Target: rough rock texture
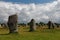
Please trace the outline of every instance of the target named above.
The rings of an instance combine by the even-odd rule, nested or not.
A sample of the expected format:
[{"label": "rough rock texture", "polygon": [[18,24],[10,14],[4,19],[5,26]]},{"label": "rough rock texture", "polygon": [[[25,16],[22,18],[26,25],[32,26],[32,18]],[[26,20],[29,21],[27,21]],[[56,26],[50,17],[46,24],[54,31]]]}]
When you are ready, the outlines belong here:
[{"label": "rough rock texture", "polygon": [[28,31],[35,31],[36,30],[36,26],[35,21],[33,18],[30,22],[30,30]]},{"label": "rough rock texture", "polygon": [[9,16],[8,20],[8,24],[7,22],[9,29],[10,33],[14,33],[17,32],[17,18],[18,20],[17,14],[16,14]]}]

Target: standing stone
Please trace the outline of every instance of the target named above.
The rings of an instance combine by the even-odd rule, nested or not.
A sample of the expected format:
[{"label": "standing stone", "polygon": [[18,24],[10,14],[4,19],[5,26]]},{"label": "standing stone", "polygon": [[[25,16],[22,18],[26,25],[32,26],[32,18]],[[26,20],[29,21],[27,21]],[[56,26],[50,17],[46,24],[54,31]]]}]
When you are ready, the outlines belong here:
[{"label": "standing stone", "polygon": [[33,18],[30,22],[30,30],[28,31],[32,32],[30,31],[35,31],[36,30],[35,21]]},{"label": "standing stone", "polygon": [[10,33],[14,33],[17,32],[17,14],[16,14],[9,16],[8,21],[8,24],[7,22],[9,29]]},{"label": "standing stone", "polygon": [[50,20],[48,23],[48,29],[51,29],[52,25],[52,22]]},{"label": "standing stone", "polygon": [[48,29],[49,29],[53,28],[54,30],[55,24],[53,22],[49,21],[48,24]]}]

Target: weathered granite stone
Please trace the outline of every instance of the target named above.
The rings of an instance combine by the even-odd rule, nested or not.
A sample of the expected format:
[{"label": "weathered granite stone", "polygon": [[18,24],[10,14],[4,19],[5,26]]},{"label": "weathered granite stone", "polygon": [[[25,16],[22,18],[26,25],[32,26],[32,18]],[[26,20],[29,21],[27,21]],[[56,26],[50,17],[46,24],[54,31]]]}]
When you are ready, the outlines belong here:
[{"label": "weathered granite stone", "polygon": [[18,20],[17,14],[15,14],[10,16],[9,16],[8,20],[8,24],[7,22],[9,29],[10,33],[14,33],[18,31],[17,28],[17,18]]},{"label": "weathered granite stone", "polygon": [[33,18],[30,22],[30,30],[28,31],[35,31],[36,30],[36,26],[35,21]]}]

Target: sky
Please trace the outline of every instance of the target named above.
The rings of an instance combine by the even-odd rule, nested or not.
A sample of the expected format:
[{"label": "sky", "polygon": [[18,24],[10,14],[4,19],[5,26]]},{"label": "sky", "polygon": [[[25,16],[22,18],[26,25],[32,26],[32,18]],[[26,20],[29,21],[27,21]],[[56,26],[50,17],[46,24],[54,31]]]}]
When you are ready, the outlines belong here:
[{"label": "sky", "polygon": [[36,22],[45,22],[46,23],[50,20],[53,22],[60,23],[60,13],[59,15],[60,11],[60,0],[0,0],[0,22],[3,23],[8,21],[8,18],[9,16],[17,13],[18,17],[18,22],[21,23],[25,23],[30,22],[31,19],[35,19]]},{"label": "sky", "polygon": [[55,0],[0,0],[3,1],[8,2],[19,3],[27,4],[32,3],[38,4],[39,3],[44,3],[53,2]]}]

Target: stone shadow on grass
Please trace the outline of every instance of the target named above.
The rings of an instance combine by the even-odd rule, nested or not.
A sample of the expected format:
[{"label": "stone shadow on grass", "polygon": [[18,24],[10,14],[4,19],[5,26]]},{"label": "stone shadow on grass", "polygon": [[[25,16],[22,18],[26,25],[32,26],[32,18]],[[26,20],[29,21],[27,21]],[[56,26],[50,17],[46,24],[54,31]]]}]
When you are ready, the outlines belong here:
[{"label": "stone shadow on grass", "polygon": [[6,33],[4,34],[0,34],[1,35],[5,35],[16,34],[20,34],[18,33]]}]

